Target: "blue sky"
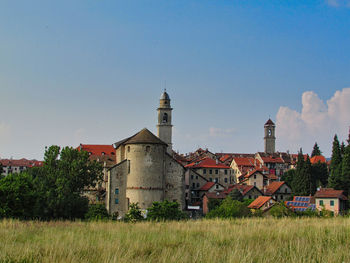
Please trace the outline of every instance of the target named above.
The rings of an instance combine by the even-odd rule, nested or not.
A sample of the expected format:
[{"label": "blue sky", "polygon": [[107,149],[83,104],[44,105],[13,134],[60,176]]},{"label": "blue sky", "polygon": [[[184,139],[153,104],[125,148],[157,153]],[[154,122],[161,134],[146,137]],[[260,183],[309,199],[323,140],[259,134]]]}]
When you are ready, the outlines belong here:
[{"label": "blue sky", "polygon": [[182,0],[116,1],[93,0],[69,1],[3,1],[0,5],[0,153],[0,158],[21,157],[42,159],[44,147],[54,144],[77,146],[81,143],[92,144],[111,144],[146,127],[155,132],[157,103],[165,84],[172,100],[174,129],[174,149],[183,152],[193,151],[199,146],[206,147],[215,152],[254,152],[263,150],[263,125],[270,116],[277,124],[277,149],[296,151],[300,146],[308,153],[316,140],[326,156],[330,155],[332,138],[335,132],[344,140],[348,132],[350,107],[350,33],[350,1],[343,0],[315,1],[247,1]]}]

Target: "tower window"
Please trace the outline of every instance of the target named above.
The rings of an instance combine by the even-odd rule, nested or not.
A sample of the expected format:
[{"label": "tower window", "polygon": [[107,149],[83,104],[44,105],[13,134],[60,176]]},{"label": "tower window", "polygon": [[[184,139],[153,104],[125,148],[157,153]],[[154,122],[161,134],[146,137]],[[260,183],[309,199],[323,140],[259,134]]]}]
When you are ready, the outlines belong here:
[{"label": "tower window", "polygon": [[168,121],[168,115],[169,114],[165,113],[163,115],[163,120],[162,121],[163,123],[167,123]]},{"label": "tower window", "polygon": [[127,147],[128,152],[130,152],[130,146]]},{"label": "tower window", "polygon": [[146,152],[150,152],[150,146],[146,146]]}]

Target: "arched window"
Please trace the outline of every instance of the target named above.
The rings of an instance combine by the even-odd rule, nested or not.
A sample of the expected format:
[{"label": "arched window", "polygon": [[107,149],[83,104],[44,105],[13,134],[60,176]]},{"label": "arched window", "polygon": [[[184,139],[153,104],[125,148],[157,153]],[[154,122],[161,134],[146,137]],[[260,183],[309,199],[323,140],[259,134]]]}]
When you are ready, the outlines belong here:
[{"label": "arched window", "polygon": [[161,122],[166,123],[168,122],[168,114],[166,113],[164,113],[163,117],[163,121]]}]

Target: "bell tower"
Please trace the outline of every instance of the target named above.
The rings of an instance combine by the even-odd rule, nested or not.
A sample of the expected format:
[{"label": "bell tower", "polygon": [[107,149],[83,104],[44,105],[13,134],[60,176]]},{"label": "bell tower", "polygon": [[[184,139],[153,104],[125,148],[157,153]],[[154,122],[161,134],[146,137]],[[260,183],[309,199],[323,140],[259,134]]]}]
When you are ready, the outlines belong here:
[{"label": "bell tower", "polygon": [[171,156],[172,154],[172,109],[170,103],[170,98],[165,89],[160,98],[160,104],[158,110],[157,108],[158,116],[157,135],[161,140],[167,144],[168,144],[167,151]]},{"label": "bell tower", "polygon": [[275,153],[275,143],[276,139],[275,134],[275,126],[274,122],[270,119],[265,123],[264,128],[264,135],[265,133],[264,139],[265,153],[267,153],[271,154]]}]

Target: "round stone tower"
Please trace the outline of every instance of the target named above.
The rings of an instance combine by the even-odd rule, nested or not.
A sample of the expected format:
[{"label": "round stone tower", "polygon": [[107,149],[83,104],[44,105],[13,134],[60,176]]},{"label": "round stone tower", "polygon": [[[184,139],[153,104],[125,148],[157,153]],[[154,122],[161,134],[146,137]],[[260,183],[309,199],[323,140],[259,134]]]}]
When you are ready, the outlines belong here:
[{"label": "round stone tower", "polygon": [[167,150],[167,151],[171,156],[172,154],[172,109],[170,103],[170,98],[165,89],[161,96],[159,108],[157,110],[158,114],[157,135],[160,139],[168,145]]},{"label": "round stone tower", "polygon": [[137,134],[124,142],[125,148],[125,157],[127,161],[126,197],[129,203],[138,203],[141,209],[147,209],[156,201],[164,201],[165,171],[165,162],[164,164],[166,149],[167,145],[148,130],[144,129]]}]

